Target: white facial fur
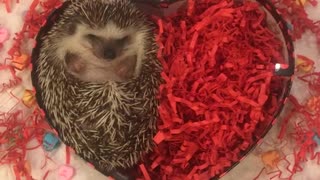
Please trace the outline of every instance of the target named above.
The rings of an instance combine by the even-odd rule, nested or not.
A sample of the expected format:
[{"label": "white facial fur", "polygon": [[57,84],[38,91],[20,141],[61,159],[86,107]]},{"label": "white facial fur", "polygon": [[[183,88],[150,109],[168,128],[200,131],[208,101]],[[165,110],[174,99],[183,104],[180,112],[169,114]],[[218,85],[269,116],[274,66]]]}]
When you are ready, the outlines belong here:
[{"label": "white facial fur", "polygon": [[[95,82],[118,81],[123,81],[123,79],[117,75],[116,69],[122,66],[127,66],[125,60],[127,58],[136,57],[136,63],[134,69],[134,77],[138,76],[140,72],[142,61],[145,57],[144,58],[145,50],[145,43],[146,33],[143,31],[139,31],[133,28],[122,29],[116,26],[114,23],[110,22],[104,28],[100,29],[94,29],[87,26],[83,24],[79,24],[76,26],[76,30],[74,34],[65,37],[57,42],[58,49],[57,54],[58,58],[62,60],[65,64],[65,57],[68,52],[74,54],[78,56],[78,61],[86,67],[80,72],[74,72],[69,70],[66,64],[67,71],[74,76],[79,79],[83,81]],[[115,59],[111,61],[107,61],[96,56],[92,52],[92,45],[84,37],[89,34],[97,35],[107,39],[111,38],[120,39],[126,36],[130,36],[130,43],[126,47],[122,54]]]}]

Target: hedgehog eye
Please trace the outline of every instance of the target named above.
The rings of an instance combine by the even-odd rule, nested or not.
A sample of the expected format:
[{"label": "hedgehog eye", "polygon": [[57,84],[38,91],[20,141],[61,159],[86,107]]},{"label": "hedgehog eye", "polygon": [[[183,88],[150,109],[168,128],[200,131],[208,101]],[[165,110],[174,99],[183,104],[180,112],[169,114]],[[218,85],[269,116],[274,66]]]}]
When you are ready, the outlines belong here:
[{"label": "hedgehog eye", "polygon": [[129,41],[129,36],[124,36],[123,38],[116,40],[117,44],[122,45],[123,45],[127,42]]},{"label": "hedgehog eye", "polygon": [[91,34],[87,34],[85,37],[91,41],[95,41],[95,40],[99,39],[99,37],[95,35]]},{"label": "hedgehog eye", "polygon": [[121,41],[128,41],[129,40],[129,36],[127,35],[126,37],[125,35],[122,39],[121,37]]}]

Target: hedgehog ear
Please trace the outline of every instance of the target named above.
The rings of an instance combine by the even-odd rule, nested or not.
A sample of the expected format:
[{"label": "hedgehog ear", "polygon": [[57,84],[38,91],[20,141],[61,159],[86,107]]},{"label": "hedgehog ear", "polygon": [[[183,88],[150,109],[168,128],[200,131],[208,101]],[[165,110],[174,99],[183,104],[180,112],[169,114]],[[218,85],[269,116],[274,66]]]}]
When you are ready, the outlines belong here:
[{"label": "hedgehog ear", "polygon": [[67,70],[73,73],[76,73],[77,74],[83,71],[84,71],[85,67],[85,63],[82,61],[80,57],[76,55],[71,53],[67,53],[65,59]]}]

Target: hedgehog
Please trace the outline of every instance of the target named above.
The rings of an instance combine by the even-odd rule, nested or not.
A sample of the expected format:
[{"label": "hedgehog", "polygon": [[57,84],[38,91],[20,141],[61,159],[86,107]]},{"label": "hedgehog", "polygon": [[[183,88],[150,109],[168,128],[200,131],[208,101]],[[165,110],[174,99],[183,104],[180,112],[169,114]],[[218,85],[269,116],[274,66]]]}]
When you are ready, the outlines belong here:
[{"label": "hedgehog", "polygon": [[[59,138],[85,160],[94,165],[97,170],[108,176],[113,176],[117,179],[121,179],[122,172],[136,165],[142,159],[144,155],[152,151],[154,145],[153,138],[157,130],[156,123],[158,116],[158,90],[161,83],[161,75],[162,67],[157,58],[157,46],[154,36],[154,23],[131,0],[67,0],[56,14],[54,22],[48,22],[40,31],[37,37],[37,43],[32,54],[32,82],[36,92],[36,96],[39,106],[43,110],[50,125],[58,132]],[[129,176],[123,176],[124,180]]]}]

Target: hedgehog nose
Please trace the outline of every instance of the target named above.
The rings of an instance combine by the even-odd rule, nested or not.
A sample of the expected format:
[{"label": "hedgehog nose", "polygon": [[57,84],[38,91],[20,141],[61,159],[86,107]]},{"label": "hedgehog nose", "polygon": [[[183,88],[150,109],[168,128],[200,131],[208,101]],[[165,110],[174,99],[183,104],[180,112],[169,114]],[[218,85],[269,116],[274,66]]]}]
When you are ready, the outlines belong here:
[{"label": "hedgehog nose", "polygon": [[103,55],[105,59],[107,59],[112,60],[116,58],[116,51],[114,49],[110,48],[106,48],[104,51],[104,54]]}]

